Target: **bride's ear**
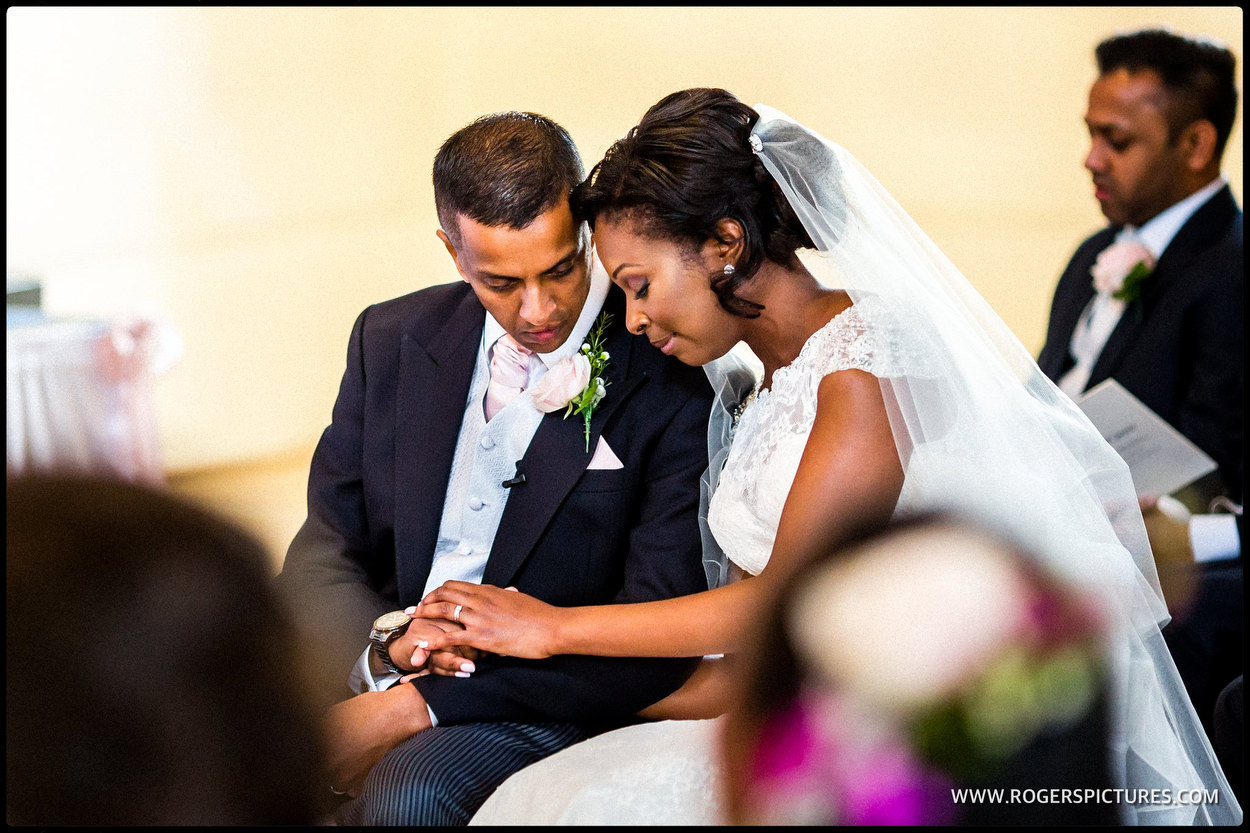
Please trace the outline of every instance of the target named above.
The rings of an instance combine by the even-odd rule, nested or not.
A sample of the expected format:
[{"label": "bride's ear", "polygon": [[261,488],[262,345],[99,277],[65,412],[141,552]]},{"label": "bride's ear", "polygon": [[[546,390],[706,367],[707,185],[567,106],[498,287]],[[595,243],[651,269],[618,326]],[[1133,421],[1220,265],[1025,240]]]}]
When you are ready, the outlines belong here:
[{"label": "bride's ear", "polygon": [[717,223],[715,229],[715,237],[709,239],[704,246],[704,254],[723,262],[737,263],[742,256],[744,232],[742,225],[736,220],[731,218],[722,218]]}]

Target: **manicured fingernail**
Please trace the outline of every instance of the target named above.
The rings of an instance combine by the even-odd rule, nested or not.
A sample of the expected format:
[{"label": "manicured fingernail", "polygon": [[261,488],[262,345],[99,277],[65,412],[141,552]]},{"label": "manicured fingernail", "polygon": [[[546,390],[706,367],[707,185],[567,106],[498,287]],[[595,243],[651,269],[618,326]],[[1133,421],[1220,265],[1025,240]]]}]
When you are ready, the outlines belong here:
[{"label": "manicured fingernail", "polygon": [[460,665],[460,670],[462,671],[471,673],[471,672],[475,671],[475,667],[474,663],[470,662],[465,662]]},{"label": "manicured fingernail", "polygon": [[418,647],[423,649],[428,648],[428,640],[418,640],[416,644]]},{"label": "manicured fingernail", "polygon": [[415,605],[405,608],[404,613],[410,615],[414,613],[417,609]]},{"label": "manicured fingernail", "polygon": [[467,678],[471,676],[470,672],[459,671],[455,672],[454,676],[461,678]]}]

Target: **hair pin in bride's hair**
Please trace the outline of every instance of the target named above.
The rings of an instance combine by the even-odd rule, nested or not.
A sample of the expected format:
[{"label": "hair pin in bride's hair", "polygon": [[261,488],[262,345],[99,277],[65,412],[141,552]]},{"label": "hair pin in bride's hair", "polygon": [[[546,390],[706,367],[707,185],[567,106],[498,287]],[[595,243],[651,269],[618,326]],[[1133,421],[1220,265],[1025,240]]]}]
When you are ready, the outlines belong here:
[{"label": "hair pin in bride's hair", "polygon": [[762,150],[762,141],[758,134],[752,133],[749,137],[749,143],[753,153],[759,154]]}]

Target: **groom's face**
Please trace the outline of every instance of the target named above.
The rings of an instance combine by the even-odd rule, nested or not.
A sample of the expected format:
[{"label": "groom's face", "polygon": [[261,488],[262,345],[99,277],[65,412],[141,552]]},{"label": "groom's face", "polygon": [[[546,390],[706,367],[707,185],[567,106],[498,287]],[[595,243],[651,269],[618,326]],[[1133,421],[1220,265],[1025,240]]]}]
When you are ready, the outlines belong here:
[{"label": "groom's face", "polygon": [[565,199],[520,230],[506,226],[485,226],[459,214],[455,240],[443,230],[438,231],[462,278],[469,284],[484,307],[522,345],[542,354],[556,349],[566,341],[578,319],[589,290],[590,238],[573,218]]}]

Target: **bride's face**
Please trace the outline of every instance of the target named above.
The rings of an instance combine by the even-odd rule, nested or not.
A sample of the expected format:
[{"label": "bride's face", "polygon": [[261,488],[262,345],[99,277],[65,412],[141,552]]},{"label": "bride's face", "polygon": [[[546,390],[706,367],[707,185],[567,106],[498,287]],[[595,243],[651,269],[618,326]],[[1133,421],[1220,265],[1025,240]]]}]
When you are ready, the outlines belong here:
[{"label": "bride's face", "polygon": [[711,245],[705,251],[691,252],[676,243],[648,238],[634,232],[629,221],[616,223],[600,221],[596,225],[594,240],[597,253],[613,282],[625,292],[627,305],[626,324],[630,332],[647,337],[659,350],[693,366],[702,365],[727,353],[741,338],[739,329],[743,320],[723,309],[711,288],[709,276],[723,269],[723,263],[717,263]]}]

